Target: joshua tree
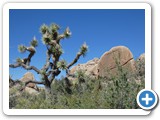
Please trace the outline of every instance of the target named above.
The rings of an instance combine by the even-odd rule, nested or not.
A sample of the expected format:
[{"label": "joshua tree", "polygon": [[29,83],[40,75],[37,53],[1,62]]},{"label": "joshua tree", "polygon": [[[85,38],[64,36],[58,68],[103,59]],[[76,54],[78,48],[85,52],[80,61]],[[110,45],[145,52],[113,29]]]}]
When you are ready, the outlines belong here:
[{"label": "joshua tree", "polygon": [[42,79],[43,80],[37,81],[38,80],[32,81],[27,81],[25,84],[25,86],[30,83],[41,84],[43,84],[45,87],[46,92],[49,93],[51,92],[51,86],[52,82],[56,79],[54,78],[59,75],[62,70],[65,70],[66,72],[66,79],[68,82],[68,77],[74,77],[74,75],[72,74],[70,74],[70,67],[76,63],[80,57],[81,56],[85,56],[85,55],[87,51],[88,47],[85,42],[81,47],[80,50],[76,55],[76,56],[72,62],[68,64],[67,63],[65,60],[60,60],[60,56],[61,56],[63,52],[62,47],[60,43],[62,39],[68,38],[72,35],[71,34],[69,27],[66,28],[64,32],[65,33],[59,34],[59,32],[58,32],[60,28],[57,24],[52,24],[49,26],[48,26],[44,24],[40,27],[40,30],[42,34],[43,42],[47,49],[46,50],[46,61],[44,65],[41,69],[39,69],[36,67],[29,64],[31,64],[31,60],[35,53],[36,53],[36,49],[34,49],[38,46],[38,42],[34,36],[33,40],[30,42],[30,46],[18,45],[19,52],[23,53],[27,51],[29,52],[29,53],[28,57],[24,58],[17,58],[16,63],[8,65],[10,66],[8,67],[14,68],[21,67],[27,70],[34,70],[38,75],[39,73]]}]

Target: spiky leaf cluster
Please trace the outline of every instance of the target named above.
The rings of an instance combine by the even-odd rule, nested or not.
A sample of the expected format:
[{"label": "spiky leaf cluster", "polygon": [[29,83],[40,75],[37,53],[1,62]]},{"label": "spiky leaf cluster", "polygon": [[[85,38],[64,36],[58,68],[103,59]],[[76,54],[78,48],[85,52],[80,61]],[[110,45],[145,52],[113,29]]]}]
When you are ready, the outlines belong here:
[{"label": "spiky leaf cluster", "polygon": [[36,47],[38,46],[38,42],[35,37],[34,37],[32,41],[30,42],[31,46]]},{"label": "spiky leaf cluster", "polygon": [[52,23],[54,24],[51,24],[48,28],[48,26],[44,24],[45,25],[42,25],[40,29],[43,36],[42,40],[44,44],[49,45],[49,44],[52,40],[56,40],[58,35],[58,30],[60,29],[59,25]]},{"label": "spiky leaf cluster", "polygon": [[52,23],[50,26],[50,30],[53,34],[54,33],[60,29],[60,26],[56,24]]},{"label": "spiky leaf cluster", "polygon": [[46,71],[45,70],[41,70],[40,73],[41,75],[45,75]]},{"label": "spiky leaf cluster", "polygon": [[64,60],[60,60],[62,61],[57,62],[57,67],[60,69],[65,70],[67,67],[67,62]]},{"label": "spiky leaf cluster", "polygon": [[51,48],[53,54],[55,55],[53,56],[58,56],[62,54],[63,53],[63,49],[60,47],[55,47],[57,46],[53,47],[52,46],[52,50]]},{"label": "spiky leaf cluster", "polygon": [[18,63],[22,63],[24,61],[20,58],[17,58],[16,61]]},{"label": "spiky leaf cluster", "polygon": [[43,24],[40,28],[40,32],[43,34],[44,34],[49,31],[49,29],[47,25]]},{"label": "spiky leaf cluster", "polygon": [[42,39],[42,42],[47,45],[51,42],[51,40],[50,36],[48,36],[44,35]]},{"label": "spiky leaf cluster", "polygon": [[68,38],[72,35],[71,34],[69,27],[68,26],[64,32],[65,37]]},{"label": "spiky leaf cluster", "polygon": [[19,52],[24,53],[26,51],[26,47],[23,45],[19,45],[18,48]]},{"label": "spiky leaf cluster", "polygon": [[80,51],[80,52],[83,56],[84,57],[86,55],[88,48],[87,44],[85,43],[81,46]]},{"label": "spiky leaf cluster", "polygon": [[85,71],[80,69],[81,70],[77,70],[75,74],[78,79],[84,78],[85,74]]},{"label": "spiky leaf cluster", "polygon": [[77,70],[75,74],[77,79],[78,79],[78,81],[80,84],[85,82],[85,71],[80,69],[81,70]]}]

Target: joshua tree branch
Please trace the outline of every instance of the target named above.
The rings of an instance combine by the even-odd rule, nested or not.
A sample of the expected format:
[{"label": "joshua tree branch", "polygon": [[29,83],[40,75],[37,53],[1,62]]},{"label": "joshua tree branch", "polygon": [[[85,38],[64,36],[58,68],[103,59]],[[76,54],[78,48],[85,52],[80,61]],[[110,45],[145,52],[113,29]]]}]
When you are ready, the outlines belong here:
[{"label": "joshua tree branch", "polygon": [[36,52],[35,48],[31,46],[32,47],[26,47],[24,46],[29,53],[30,51],[30,53],[27,58],[24,59],[24,64],[28,65],[29,67],[31,60],[31,59],[35,53]]},{"label": "joshua tree branch", "polygon": [[20,67],[21,66],[20,63],[16,63],[14,64],[10,64],[9,67],[14,68]]},{"label": "joshua tree branch", "polygon": [[22,63],[21,66],[27,70],[33,70],[37,72],[39,74],[40,74],[40,70],[34,66],[28,66]]},{"label": "joshua tree branch", "polygon": [[49,78],[49,81],[52,83],[55,77],[54,73],[53,72]]},{"label": "joshua tree branch", "polygon": [[9,81],[15,83],[20,83],[22,81],[18,80],[13,80],[9,75]]},{"label": "joshua tree branch", "polygon": [[78,52],[74,60],[69,64],[67,66],[68,69],[77,62],[80,57],[82,54],[81,52]]},{"label": "joshua tree branch", "polygon": [[58,69],[54,69],[56,70],[52,70],[47,73],[51,75],[49,78],[49,82],[50,80],[51,84],[54,79],[56,75],[57,77],[59,75],[61,71]]},{"label": "joshua tree branch", "polygon": [[16,84],[18,83],[22,83],[21,82],[20,80],[13,80],[9,75],[9,87],[11,87]]},{"label": "joshua tree branch", "polygon": [[44,84],[44,82],[42,81],[34,81],[30,80],[26,82],[25,81],[25,86],[26,86],[30,83],[40,84]]},{"label": "joshua tree branch", "polygon": [[23,63],[16,63],[14,64],[10,64],[9,67],[14,68],[21,67],[21,65],[24,69],[29,70],[33,70],[37,72],[39,74],[40,74],[40,70],[37,68],[33,66],[28,66]]},{"label": "joshua tree branch", "polygon": [[30,65],[31,59],[35,53],[34,52],[30,52],[30,54],[28,56],[27,60],[25,64],[28,65]]},{"label": "joshua tree branch", "polygon": [[66,35],[63,34],[59,35],[57,39],[57,43],[59,43],[61,39],[64,39],[66,37],[64,36]]},{"label": "joshua tree branch", "polygon": [[49,50],[47,50],[46,55],[47,59],[46,57],[46,63],[43,67],[42,69],[45,71],[47,71],[52,63],[50,63],[51,53],[50,54]]},{"label": "joshua tree branch", "polygon": [[45,74],[48,76],[52,74],[55,74],[57,70],[58,69],[55,70],[51,69],[50,71]]}]

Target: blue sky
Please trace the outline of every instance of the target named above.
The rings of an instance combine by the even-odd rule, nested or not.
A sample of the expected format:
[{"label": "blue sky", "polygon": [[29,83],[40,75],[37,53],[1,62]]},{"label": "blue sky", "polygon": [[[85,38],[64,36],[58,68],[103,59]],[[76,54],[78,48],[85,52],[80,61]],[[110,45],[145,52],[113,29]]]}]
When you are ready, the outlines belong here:
[{"label": "blue sky", "polygon": [[[33,65],[40,69],[44,64],[46,59],[45,57],[46,47],[42,43],[42,37],[39,28],[44,23],[49,25],[52,23],[56,23],[61,26],[60,32],[63,32],[66,27],[69,26],[72,33],[71,38],[62,40],[61,44],[62,44],[64,52],[61,58],[67,60],[68,64],[73,60],[81,45],[85,42],[89,45],[89,50],[85,58],[81,57],[78,63],[84,63],[96,57],[100,58],[103,53],[111,49],[112,47],[122,45],[128,47],[131,51],[133,53],[134,59],[138,58],[141,54],[145,52],[145,9],[127,9],[107,10],[100,9],[102,10],[77,10],[79,9],[73,10],[57,10],[43,10],[39,9],[35,10],[15,9],[10,11],[9,24],[9,40],[10,38],[9,49],[10,55],[9,60],[10,64],[15,62],[16,58],[18,57],[22,58],[26,57],[29,53],[22,54],[18,52],[18,45],[23,44],[27,46],[34,36],[38,39],[39,45],[36,50],[37,51],[32,60],[31,65]],[[18,79],[22,77],[26,70],[19,68],[14,69],[10,67],[10,74],[14,79]],[[30,71],[34,73],[36,79],[39,79],[39,77],[34,71]]]}]

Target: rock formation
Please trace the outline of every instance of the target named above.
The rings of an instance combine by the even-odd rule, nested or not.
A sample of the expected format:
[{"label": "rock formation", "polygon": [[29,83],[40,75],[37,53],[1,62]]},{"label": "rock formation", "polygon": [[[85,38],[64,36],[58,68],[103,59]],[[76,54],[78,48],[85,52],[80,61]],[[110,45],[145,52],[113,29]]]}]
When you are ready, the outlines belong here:
[{"label": "rock formation", "polygon": [[107,77],[108,74],[112,73],[112,74],[116,73],[117,69],[117,64],[118,64],[124,68],[128,69],[130,71],[134,71],[135,69],[135,62],[133,58],[133,56],[131,52],[127,47],[123,46],[117,46],[110,49],[110,50],[104,53],[101,57],[99,61],[97,71],[98,69],[98,75],[102,77]]},{"label": "rock formation", "polygon": [[138,60],[143,61],[141,60],[145,60],[145,53],[144,53],[140,55],[138,59]]},{"label": "rock formation", "polygon": [[[30,80],[34,81],[35,79],[34,79],[34,75],[30,72],[25,73],[24,76],[20,79],[20,81],[25,82],[29,81]],[[39,89],[38,89],[37,85],[33,83],[30,83],[25,87],[25,91],[28,91],[28,89],[31,91],[32,89],[38,91]],[[29,93],[32,93],[32,92],[29,92]],[[30,89],[29,89],[30,88]]]},{"label": "rock formation", "polygon": [[145,73],[145,54],[143,52],[143,55],[142,53],[136,61],[136,67],[137,71],[140,75],[144,75]]},{"label": "rock formation", "polygon": [[72,67],[71,71],[70,69],[71,74],[74,74],[76,71],[81,70],[85,71],[85,74],[88,75],[93,76],[97,76],[98,75],[97,71],[97,67],[99,60],[98,58],[94,58],[93,60],[88,61],[88,62],[83,64],[79,64],[76,66]]},{"label": "rock formation", "polygon": [[32,73],[28,72],[26,73],[25,73],[23,77],[19,80],[15,80],[17,81],[11,79],[10,77],[9,80],[9,85],[10,89],[14,88],[12,89],[17,89],[19,92],[17,94],[21,95],[20,94],[20,90],[21,92],[22,90],[30,94],[37,94],[39,90],[38,86],[37,85],[33,83],[29,83],[25,88],[23,84],[24,83],[30,80],[34,81],[34,75]]},{"label": "rock formation", "polygon": [[39,91],[37,88],[35,89],[29,87],[25,87],[24,90],[26,92],[30,94],[38,94],[38,90]]},{"label": "rock formation", "polygon": [[72,75],[74,73],[78,70],[82,70],[85,71],[86,75],[90,75],[92,77],[107,77],[109,73],[113,73],[112,74],[116,73],[117,69],[117,63],[124,68],[125,68],[130,71],[134,71],[136,69],[135,66],[135,62],[133,58],[133,56],[131,52],[127,47],[123,46],[118,46],[111,48],[111,49],[103,54],[100,59],[96,58],[95,58],[92,60],[88,61],[88,62],[83,64],[79,64],[71,69],[71,71]]}]

